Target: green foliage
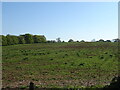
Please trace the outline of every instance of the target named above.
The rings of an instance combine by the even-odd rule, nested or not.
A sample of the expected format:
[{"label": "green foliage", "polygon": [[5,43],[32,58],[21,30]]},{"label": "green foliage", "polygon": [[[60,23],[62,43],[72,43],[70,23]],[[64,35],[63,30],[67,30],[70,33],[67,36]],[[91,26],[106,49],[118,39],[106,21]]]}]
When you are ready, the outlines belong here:
[{"label": "green foliage", "polygon": [[25,44],[25,39],[23,35],[21,35],[18,37],[19,43],[20,44]]},{"label": "green foliage", "polygon": [[6,37],[7,41],[7,45],[13,45],[14,43],[13,44],[13,40],[11,36],[12,35],[7,35]]},{"label": "green foliage", "polygon": [[19,89],[23,89],[23,90],[28,88],[28,86],[20,86]]},{"label": "green foliage", "polygon": [[13,35],[11,37],[13,41],[13,44],[18,44],[19,42],[18,37]]},{"label": "green foliage", "polygon": [[2,45],[5,46],[7,45],[7,40],[6,36],[2,35]]},{"label": "green foliage", "polygon": [[9,35],[6,36],[2,35],[2,44],[3,46],[12,45],[19,44],[23,44],[27,43],[25,44],[37,43],[41,43],[46,42],[46,39],[44,35],[35,35],[27,34],[18,36],[12,35],[7,34]]},{"label": "green foliage", "polygon": [[24,36],[26,44],[29,44],[34,43],[33,36],[34,35],[29,34],[25,34]]},{"label": "green foliage", "polygon": [[[18,37],[13,35],[7,35],[6,37],[7,41],[7,45],[12,45],[20,43],[19,42]],[[5,43],[4,41],[3,43]]]},{"label": "green foliage", "polygon": [[34,43],[37,43],[46,42],[46,40],[45,36],[35,35],[33,37]]}]

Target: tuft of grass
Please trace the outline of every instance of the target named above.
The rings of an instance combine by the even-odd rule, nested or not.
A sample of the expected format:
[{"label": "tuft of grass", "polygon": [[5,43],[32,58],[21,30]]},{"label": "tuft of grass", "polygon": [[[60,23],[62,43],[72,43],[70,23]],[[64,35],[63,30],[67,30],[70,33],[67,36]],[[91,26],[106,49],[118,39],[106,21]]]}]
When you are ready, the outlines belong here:
[{"label": "tuft of grass", "polygon": [[80,57],[79,53],[77,53],[77,56]]},{"label": "tuft of grass", "polygon": [[52,58],[49,60],[54,60]]},{"label": "tuft of grass", "polygon": [[23,60],[28,60],[28,57],[24,57],[26,58],[23,58]]},{"label": "tuft of grass", "polygon": [[68,56],[68,54],[65,54],[65,56]]},{"label": "tuft of grass", "polygon": [[104,56],[100,56],[100,59],[104,59]]},{"label": "tuft of grass", "polygon": [[110,56],[112,59],[113,55],[112,54],[108,56]]},{"label": "tuft of grass", "polygon": [[68,64],[66,62],[63,64]]},{"label": "tuft of grass", "polygon": [[84,66],[85,63],[80,63],[79,66]]}]

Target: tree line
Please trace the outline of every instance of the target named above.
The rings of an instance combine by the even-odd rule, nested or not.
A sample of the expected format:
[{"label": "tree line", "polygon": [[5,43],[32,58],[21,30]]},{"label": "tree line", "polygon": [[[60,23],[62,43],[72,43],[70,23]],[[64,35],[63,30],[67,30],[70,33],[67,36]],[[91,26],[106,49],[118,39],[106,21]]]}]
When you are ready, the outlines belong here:
[{"label": "tree line", "polygon": [[43,35],[38,35],[26,34],[17,36],[13,35],[9,35],[9,34],[5,36],[3,34],[2,37],[2,45],[5,46],[9,45],[22,44],[28,44],[37,43],[41,43],[46,42],[46,37]]},{"label": "tree line", "polygon": [[[25,44],[40,43],[45,43],[43,42],[49,43],[64,42],[66,41],[61,41],[61,39],[60,38],[56,38],[56,42],[55,40],[49,40],[47,41],[45,36],[43,35],[34,35],[27,33],[29,34],[18,35],[20,36],[11,35],[9,34],[5,36],[6,35],[0,35],[2,38],[2,46],[12,45],[19,44]],[[90,42],[111,42],[111,40],[108,40],[104,41],[106,40],[101,39],[97,41],[94,40],[96,39],[94,39]],[[69,39],[68,42],[87,42],[83,40],[79,41],[74,41],[73,39]],[[113,42],[120,42],[120,39],[116,38],[118,39],[113,39]]]},{"label": "tree line", "polygon": [[[109,40],[105,40],[101,39],[97,41],[94,40],[96,39],[94,39],[90,42],[120,42],[120,39],[116,38],[118,39]],[[69,39],[68,42],[87,42],[83,40],[79,41],[74,41],[73,39]]]}]

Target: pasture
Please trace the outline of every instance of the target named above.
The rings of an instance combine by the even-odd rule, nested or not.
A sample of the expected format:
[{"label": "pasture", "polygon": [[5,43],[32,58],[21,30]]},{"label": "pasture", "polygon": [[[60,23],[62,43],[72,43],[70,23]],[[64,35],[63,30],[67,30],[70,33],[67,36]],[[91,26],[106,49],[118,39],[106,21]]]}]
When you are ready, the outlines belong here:
[{"label": "pasture", "polygon": [[118,75],[118,46],[117,42],[73,42],[69,43],[65,42],[63,43],[49,43],[29,44],[23,44],[7,46],[3,46],[2,49],[2,79],[3,87],[13,88],[17,87],[26,88],[30,81],[34,82],[36,86],[36,87],[45,88],[66,88],[97,87],[104,87],[105,85],[109,85],[112,79],[113,78]]}]

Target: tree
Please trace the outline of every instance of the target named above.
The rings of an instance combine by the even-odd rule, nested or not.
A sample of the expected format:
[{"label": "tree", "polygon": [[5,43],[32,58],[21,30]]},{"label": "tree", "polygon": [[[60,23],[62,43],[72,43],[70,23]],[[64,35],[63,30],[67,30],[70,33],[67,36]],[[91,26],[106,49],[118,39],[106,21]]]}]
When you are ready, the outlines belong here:
[{"label": "tree", "polygon": [[106,42],[112,42],[110,40],[106,40]]},{"label": "tree", "polygon": [[95,39],[94,39],[92,40],[91,41],[91,42],[95,42]]},{"label": "tree", "polygon": [[38,35],[34,35],[33,37],[34,43],[40,43],[41,41],[40,42],[40,37]]},{"label": "tree", "polygon": [[13,39],[13,44],[18,44],[19,43],[18,36],[11,35],[12,41]]},{"label": "tree", "polygon": [[27,43],[25,44],[35,43],[46,42],[46,37],[43,35],[36,35],[26,34],[17,36],[13,35],[8,35],[10,34],[6,35],[8,36],[0,35],[2,39],[1,40],[3,46],[8,45],[20,44],[24,44]]},{"label": "tree", "polygon": [[2,35],[2,45],[5,46],[7,45],[7,40],[6,36]]},{"label": "tree", "polygon": [[9,33],[6,37],[7,41],[7,45],[11,45],[18,44],[19,43],[18,36],[13,35],[9,35]]},{"label": "tree", "polygon": [[46,42],[46,39],[44,35],[43,36],[41,35],[34,35],[33,37],[34,43],[37,43]]},{"label": "tree", "polygon": [[26,35],[21,35],[18,37],[19,43],[20,44],[25,44],[25,40],[24,36]]},{"label": "tree", "polygon": [[29,44],[34,43],[33,36],[34,35],[29,34],[25,34],[25,36],[24,36],[26,44]]},{"label": "tree", "polygon": [[57,41],[53,40],[48,40],[47,43],[55,43]]},{"label": "tree", "polygon": [[60,38],[56,38],[57,42],[61,42]]},{"label": "tree", "polygon": [[12,39],[11,35],[8,34],[6,37],[7,41],[7,45],[14,45],[13,39]]},{"label": "tree", "polygon": [[86,42],[83,40],[79,41],[82,42]]},{"label": "tree", "polygon": [[105,42],[103,41],[105,40],[101,39],[97,42]]},{"label": "tree", "polygon": [[75,42],[71,39],[70,38],[68,42]]},{"label": "tree", "polygon": [[40,38],[41,42],[46,42],[46,37],[43,35],[41,35]]},{"label": "tree", "polygon": [[118,37],[117,39],[113,39],[115,43],[116,42],[120,42],[120,39]]}]

